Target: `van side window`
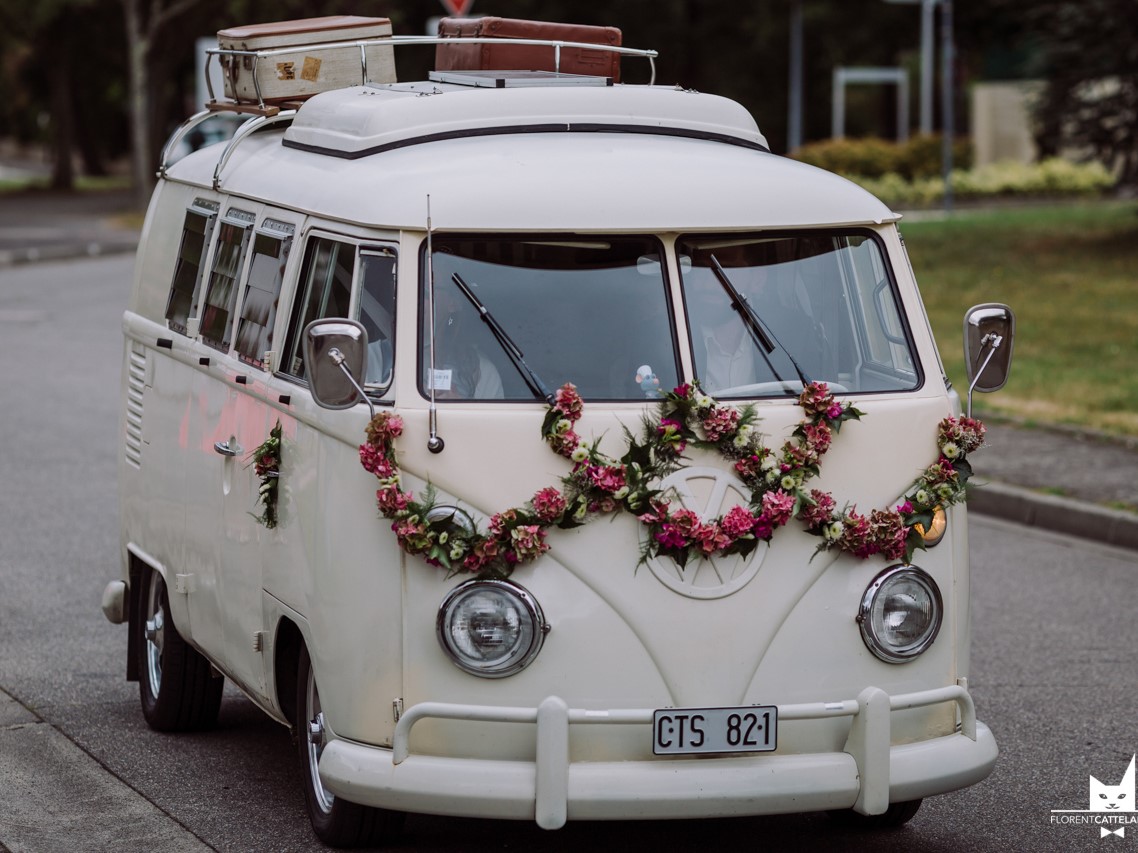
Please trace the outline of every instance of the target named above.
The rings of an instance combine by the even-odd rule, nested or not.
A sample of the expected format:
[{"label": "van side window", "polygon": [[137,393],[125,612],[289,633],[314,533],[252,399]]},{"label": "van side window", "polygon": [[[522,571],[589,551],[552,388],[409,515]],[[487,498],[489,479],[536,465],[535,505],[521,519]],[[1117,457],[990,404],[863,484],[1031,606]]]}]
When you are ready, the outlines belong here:
[{"label": "van side window", "polygon": [[351,290],[355,258],[355,245],[322,237],[314,237],[309,240],[297,289],[297,297],[292,309],[284,357],[281,361],[281,372],[300,378],[305,378],[305,367],[303,361],[303,330],[312,320],[330,317],[349,318]]},{"label": "van side window", "polygon": [[217,203],[198,198],[186,214],[165,316],[171,329],[183,334],[187,333],[188,320],[196,311],[195,295],[202,276],[201,266],[205,249],[211,236],[218,209]]},{"label": "van side window", "polygon": [[396,256],[392,250],[366,247],[361,250],[360,261],[360,273],[361,281],[358,316],[368,335],[368,356],[365,380],[367,386],[387,387],[391,382],[395,337]]},{"label": "van side window", "polygon": [[252,259],[241,305],[235,348],[239,358],[258,367],[265,367],[265,353],[272,349],[272,337],[283,276],[292,243],[295,226],[267,218],[254,238]]},{"label": "van side window", "polygon": [[228,351],[231,341],[233,324],[232,318],[237,292],[237,283],[243,264],[252,224],[255,218],[254,214],[231,208],[227,212],[221,224],[211,270],[200,327],[202,338],[205,343],[224,352]]}]

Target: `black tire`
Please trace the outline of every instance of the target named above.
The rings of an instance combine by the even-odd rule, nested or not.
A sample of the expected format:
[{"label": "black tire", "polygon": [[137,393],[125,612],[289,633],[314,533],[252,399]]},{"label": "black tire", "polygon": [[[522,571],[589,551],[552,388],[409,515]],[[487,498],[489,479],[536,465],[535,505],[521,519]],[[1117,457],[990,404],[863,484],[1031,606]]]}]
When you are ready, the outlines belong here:
[{"label": "black tire", "polygon": [[363,806],[337,797],[323,787],[317,770],[319,759],[326,743],[319,695],[307,647],[301,645],[298,664],[296,712],[297,716],[296,737],[302,782],[308,812],[314,832],[323,843],[336,847],[379,846],[389,842],[401,832],[405,816],[400,812]]},{"label": "black tire", "polygon": [[868,830],[879,829],[893,829],[901,827],[915,816],[922,802],[921,798],[911,801],[891,803],[885,812],[879,815],[864,815],[852,810],[832,811],[828,813],[833,820],[851,828]]},{"label": "black tire", "polygon": [[135,623],[141,705],[144,717],[152,729],[168,732],[205,730],[214,726],[218,716],[225,679],[215,675],[209,662],[182,638],[170,617],[167,589],[160,573],[150,570],[142,573],[139,600],[140,612]]}]

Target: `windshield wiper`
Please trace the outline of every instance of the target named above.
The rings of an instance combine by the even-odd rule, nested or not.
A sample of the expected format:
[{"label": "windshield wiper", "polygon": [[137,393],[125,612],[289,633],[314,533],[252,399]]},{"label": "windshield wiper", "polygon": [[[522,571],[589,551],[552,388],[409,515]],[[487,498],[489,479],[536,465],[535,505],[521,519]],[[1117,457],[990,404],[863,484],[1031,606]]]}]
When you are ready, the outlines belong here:
[{"label": "windshield wiper", "polygon": [[530,389],[539,398],[544,398],[549,405],[554,405],[554,396],[536,373],[525,362],[521,351],[482,302],[478,298],[458,273],[452,273],[452,279],[478,312],[480,317],[489,327],[495,338]]},{"label": "windshield wiper", "polygon": [[[712,271],[732,301],[732,308],[738,312],[754,341],[768,368],[777,380],[781,382],[786,381],[774,367],[769,356],[777,348],[781,349],[789,359],[804,387],[811,381],[787,347],[781,343],[763,322],[749,302],[741,295],[713,253],[710,257]],[[788,389],[787,394],[794,393]]]}]

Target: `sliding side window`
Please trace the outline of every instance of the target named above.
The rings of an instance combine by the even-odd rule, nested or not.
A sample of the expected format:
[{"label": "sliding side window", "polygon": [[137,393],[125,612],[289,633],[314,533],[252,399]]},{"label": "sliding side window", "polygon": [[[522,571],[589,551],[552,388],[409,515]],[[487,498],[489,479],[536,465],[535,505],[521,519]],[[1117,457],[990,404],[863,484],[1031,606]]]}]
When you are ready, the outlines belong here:
[{"label": "sliding side window", "polygon": [[240,360],[264,368],[267,352],[273,349],[273,331],[284,273],[293,240],[295,226],[267,218],[255,234],[249,272],[242,300],[235,348]]},{"label": "sliding side window", "polygon": [[165,316],[171,329],[186,335],[189,318],[195,315],[197,307],[196,296],[202,276],[202,263],[206,247],[212,234],[219,207],[217,203],[203,199],[196,199],[186,214]]},{"label": "sliding side window", "polygon": [[203,341],[210,346],[225,352],[229,351],[233,327],[233,313],[237,292],[237,284],[242,268],[255,214],[230,207],[221,223],[205,300],[200,329]]}]

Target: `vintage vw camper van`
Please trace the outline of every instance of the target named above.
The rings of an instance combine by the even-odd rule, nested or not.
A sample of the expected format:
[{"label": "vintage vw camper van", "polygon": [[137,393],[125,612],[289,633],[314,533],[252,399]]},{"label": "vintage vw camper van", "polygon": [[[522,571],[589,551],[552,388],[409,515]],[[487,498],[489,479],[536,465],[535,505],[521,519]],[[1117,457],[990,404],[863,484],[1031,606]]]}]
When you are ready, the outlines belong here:
[{"label": "vintage vw camper van", "polygon": [[[893,212],[851,182],[773,154],[751,116],[734,101],[679,88],[549,72],[454,69],[414,82],[359,82],[281,106],[259,102],[235,139],[163,165],[144,228],[124,331],[120,474],[122,569],[102,603],[110,621],[129,624],[127,678],[139,680],[143,715],[158,730],[206,729],[216,720],[224,678],[295,733],[311,820],[319,838],[336,845],[383,841],[407,812],[529,820],[552,830],[571,820],[694,818],[830,810],[879,826],[908,821],[923,798],[977,783],[992,771],[998,748],[969,696],[969,570],[964,488],[984,427],[964,414],[944,374]],[[975,388],[996,390],[1007,375],[1014,322],[1005,305],[970,310],[964,329]]]}]

